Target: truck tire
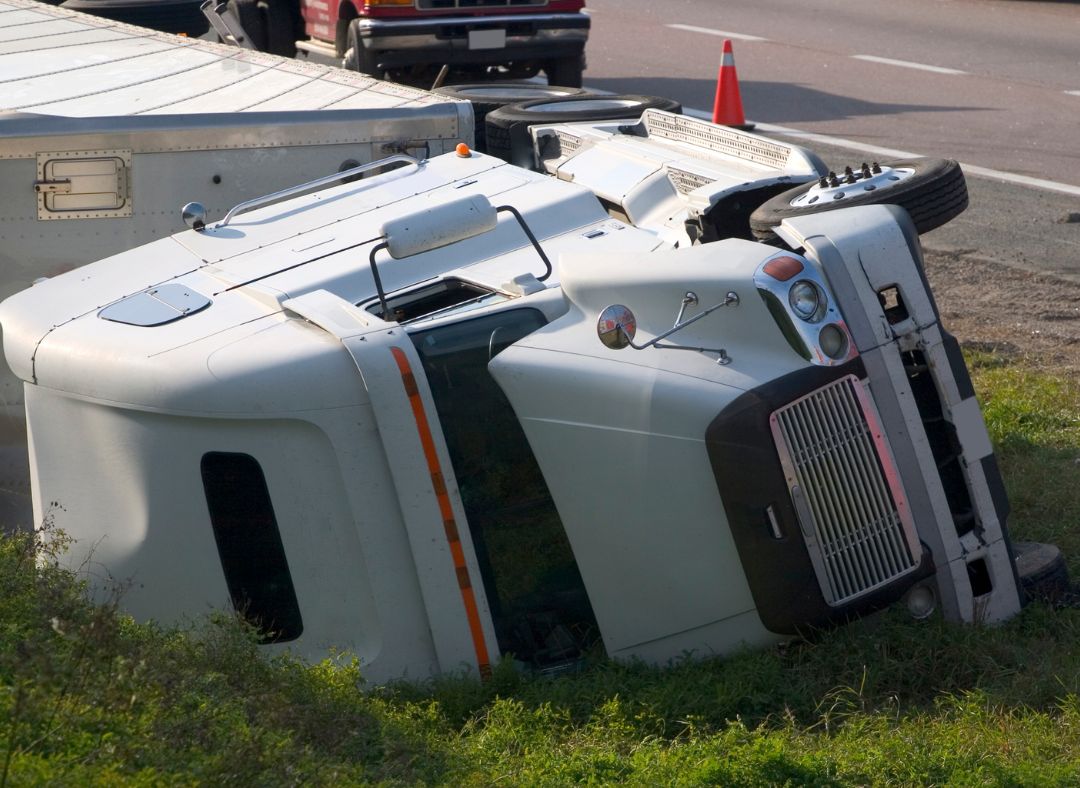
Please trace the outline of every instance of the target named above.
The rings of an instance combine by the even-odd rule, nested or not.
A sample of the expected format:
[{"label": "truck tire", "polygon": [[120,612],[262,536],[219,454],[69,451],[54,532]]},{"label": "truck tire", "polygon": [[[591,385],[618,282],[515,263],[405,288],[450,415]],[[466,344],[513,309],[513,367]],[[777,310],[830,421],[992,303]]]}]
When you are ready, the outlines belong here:
[{"label": "truck tire", "polygon": [[228,0],[228,9],[236,17],[252,45],[259,51],[267,51],[268,41],[266,19],[265,13],[256,0]]},{"label": "truck tire", "polygon": [[751,232],[758,240],[769,241],[776,237],[773,229],[784,219],[858,205],[893,204],[906,209],[920,234],[937,228],[959,215],[968,205],[966,182],[959,164],[955,160],[933,159],[914,159],[891,162],[869,168],[864,164],[860,171],[847,170],[830,181],[825,178],[787,190],[765,202],[752,213],[749,220]]},{"label": "truck tire", "polygon": [[349,23],[347,35],[347,42],[345,54],[343,58],[342,67],[346,69],[363,73],[377,79],[384,79],[384,73],[379,69],[374,54],[364,47],[361,42],[359,32],[359,19],[354,19]]},{"label": "truck tire", "polygon": [[200,10],[201,0],[66,0],[66,2],[53,2],[64,8],[159,31],[196,37],[204,35],[209,30],[209,22]]},{"label": "truck tire", "polygon": [[540,99],[504,106],[489,113],[486,118],[485,131],[487,152],[514,164],[528,168],[533,166],[532,142],[528,130],[533,125],[575,122],[597,122],[606,120],[637,119],[647,109],[658,109],[681,114],[682,107],[679,102],[667,98],[637,95],[613,95],[595,96],[585,95],[558,100]]},{"label": "truck tire", "polygon": [[288,0],[258,0],[257,7],[262,11],[265,24],[267,44],[266,51],[272,54],[292,58],[296,56],[297,27],[299,8],[297,4]]},{"label": "truck tire", "polygon": [[485,136],[485,120],[489,113],[505,105],[537,99],[559,100],[576,96],[585,95],[585,91],[578,87],[551,86],[532,82],[491,82],[442,86],[433,90],[437,94],[471,102],[473,109],[475,132],[475,149],[481,152],[486,152]]},{"label": "truck tire", "polygon": [[584,55],[578,55],[572,57],[549,61],[545,64],[544,68],[549,84],[554,85],[573,87],[583,87]]}]

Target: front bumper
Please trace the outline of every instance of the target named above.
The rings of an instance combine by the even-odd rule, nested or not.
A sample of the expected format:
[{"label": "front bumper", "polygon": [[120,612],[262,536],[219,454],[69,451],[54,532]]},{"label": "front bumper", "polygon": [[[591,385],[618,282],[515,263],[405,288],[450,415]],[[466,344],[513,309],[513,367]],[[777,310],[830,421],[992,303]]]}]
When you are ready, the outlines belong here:
[{"label": "front bumper", "polygon": [[362,47],[376,55],[379,67],[383,69],[420,64],[487,64],[529,60],[553,60],[583,55],[590,27],[590,17],[580,13],[558,14],[520,14],[479,17],[459,16],[417,20],[357,20],[358,30]]}]

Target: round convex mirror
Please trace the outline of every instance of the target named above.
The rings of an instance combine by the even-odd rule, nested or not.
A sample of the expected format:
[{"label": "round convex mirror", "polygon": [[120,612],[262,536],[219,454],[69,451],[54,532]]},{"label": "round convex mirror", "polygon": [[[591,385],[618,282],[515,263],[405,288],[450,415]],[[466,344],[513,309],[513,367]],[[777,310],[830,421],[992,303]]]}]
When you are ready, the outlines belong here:
[{"label": "round convex mirror", "polygon": [[633,339],[636,333],[636,318],[630,309],[622,305],[610,305],[603,310],[599,318],[597,328],[598,335],[602,343],[606,346],[613,349],[621,349],[627,347]]},{"label": "round convex mirror", "polygon": [[197,231],[203,229],[205,225],[206,215],[206,210],[199,202],[189,202],[183,206],[181,211],[182,219],[186,226]]}]

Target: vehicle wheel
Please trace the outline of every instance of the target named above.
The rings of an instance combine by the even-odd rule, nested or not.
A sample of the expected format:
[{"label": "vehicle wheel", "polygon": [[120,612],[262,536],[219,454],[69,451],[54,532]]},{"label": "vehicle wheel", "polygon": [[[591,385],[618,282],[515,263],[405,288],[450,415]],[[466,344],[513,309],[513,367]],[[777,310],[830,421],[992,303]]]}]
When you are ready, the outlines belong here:
[{"label": "vehicle wheel", "polygon": [[658,109],[681,114],[681,104],[668,98],[634,95],[589,96],[585,95],[558,100],[540,99],[505,106],[488,113],[485,128],[487,152],[519,166],[533,167],[532,144],[528,130],[533,125],[575,122],[593,122],[622,119],[637,119],[647,109]]},{"label": "vehicle wheel", "polygon": [[251,43],[258,51],[266,51],[268,46],[267,26],[265,13],[256,0],[228,0],[228,9],[236,17]]},{"label": "vehicle wheel", "polygon": [[965,210],[968,200],[965,178],[959,165],[955,160],[933,159],[912,159],[871,166],[864,164],[860,171],[845,170],[845,174],[808,183],[781,193],[762,204],[750,216],[751,231],[758,240],[771,240],[776,237],[773,229],[784,219],[858,205],[891,204],[905,208],[912,218],[917,231],[921,234],[941,226]]},{"label": "vehicle wheel", "polygon": [[586,95],[582,88],[543,85],[531,82],[494,82],[443,86],[435,89],[435,93],[452,98],[469,101],[473,108],[475,132],[475,149],[486,153],[485,136],[485,120],[489,113],[505,105],[538,99],[558,100],[575,96]]},{"label": "vehicle wheel", "polygon": [[377,79],[384,79],[384,73],[378,67],[374,53],[362,46],[359,34],[359,20],[355,19],[349,23],[347,38],[347,45],[342,65],[346,69],[360,72]]},{"label": "vehicle wheel", "polygon": [[296,42],[297,18],[299,14],[299,9],[298,5],[288,0],[258,0],[257,6],[262,11],[265,22],[267,44],[266,51],[273,54],[289,58],[295,57],[297,51]]},{"label": "vehicle wheel", "polygon": [[545,64],[544,69],[550,85],[574,87],[583,87],[584,56],[579,55],[573,57],[550,61]]},{"label": "vehicle wheel", "polygon": [[57,2],[61,7],[125,23],[174,34],[185,34],[191,37],[201,36],[209,30],[209,22],[200,10],[201,0],[66,0],[66,2]]},{"label": "vehicle wheel", "polygon": [[1056,546],[1049,544],[1029,542],[1015,542],[1013,546],[1017,571],[1025,597],[1029,600],[1039,600],[1053,603],[1064,600],[1071,591],[1068,570],[1064,557]]}]

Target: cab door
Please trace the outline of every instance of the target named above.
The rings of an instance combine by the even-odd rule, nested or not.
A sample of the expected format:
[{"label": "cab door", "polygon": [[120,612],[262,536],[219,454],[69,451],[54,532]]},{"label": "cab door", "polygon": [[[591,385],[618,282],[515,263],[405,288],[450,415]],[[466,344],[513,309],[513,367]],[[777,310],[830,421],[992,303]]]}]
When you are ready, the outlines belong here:
[{"label": "cab door", "polygon": [[[338,338],[353,360],[369,398],[394,487],[394,493],[412,553],[414,567],[381,566],[382,571],[399,573],[404,584],[415,570],[440,671],[459,671],[464,667],[487,675],[497,654],[488,606],[446,449],[418,354],[405,331],[399,325],[387,322],[322,289],[282,303],[284,307]],[[398,513],[374,510],[356,513],[357,518],[397,517]],[[381,616],[400,615],[400,611],[383,604]],[[377,446],[359,446],[356,451],[378,450]],[[388,653],[383,657],[392,663],[396,656]]]},{"label": "cab door", "polygon": [[484,674],[499,656],[510,655],[525,667],[548,673],[573,667],[587,654],[603,647],[582,575],[540,469],[511,405],[487,369],[491,358],[547,322],[539,310],[514,308],[433,326],[422,321],[410,326],[388,323],[323,291],[285,302],[285,306],[338,336],[356,364],[372,404],[411,545],[441,669],[454,669],[464,662]]}]

